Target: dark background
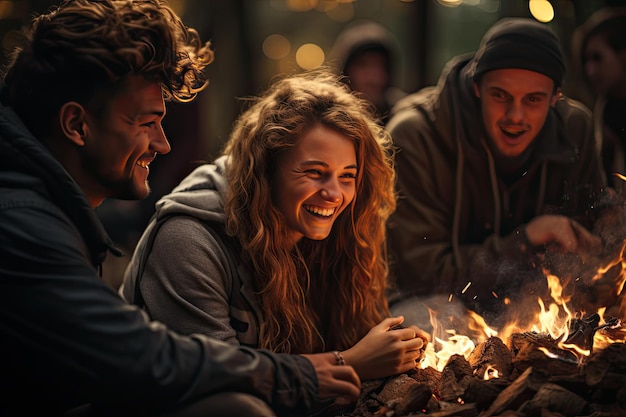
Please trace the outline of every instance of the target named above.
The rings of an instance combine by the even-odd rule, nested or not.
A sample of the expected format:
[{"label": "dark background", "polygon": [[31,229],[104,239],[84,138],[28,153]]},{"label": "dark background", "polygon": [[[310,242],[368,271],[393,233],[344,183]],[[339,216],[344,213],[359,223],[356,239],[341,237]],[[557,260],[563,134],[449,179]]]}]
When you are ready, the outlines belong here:
[{"label": "dark background", "polygon": [[[212,160],[219,152],[228,135],[233,122],[243,107],[240,98],[261,93],[276,75],[301,70],[296,61],[296,52],[302,44],[315,44],[328,56],[336,36],[350,22],[363,19],[376,21],[389,29],[397,40],[398,53],[394,74],[395,85],[408,92],[436,82],[440,71],[447,60],[457,54],[474,51],[487,28],[498,19],[507,16],[531,17],[528,0],[173,0],[169,2],[188,26],[197,28],[203,40],[211,40],[215,53],[215,62],[208,67],[210,85],[195,102],[184,104],[169,104],[164,127],[172,146],[172,153],[157,158],[151,166],[150,182],[154,192],[147,200],[140,202],[108,200],[97,210],[113,238],[126,252],[131,252],[153,209],[155,200],[174,186],[200,162]],[[575,29],[596,10],[608,6],[626,6],[626,1],[592,0],[551,0],[555,16],[548,24],[559,36],[569,60],[568,72],[563,86],[565,94],[578,99],[591,106],[593,99],[580,75],[580,70],[572,59],[571,37]],[[35,14],[43,12],[59,2],[50,0],[0,0],[0,37],[4,54],[0,64],[6,64],[6,54],[11,50],[15,32]],[[292,47],[283,59],[270,59],[263,53],[263,42],[271,34],[283,35]],[[116,286],[130,253],[123,258],[107,260],[104,270],[106,279]]]}]

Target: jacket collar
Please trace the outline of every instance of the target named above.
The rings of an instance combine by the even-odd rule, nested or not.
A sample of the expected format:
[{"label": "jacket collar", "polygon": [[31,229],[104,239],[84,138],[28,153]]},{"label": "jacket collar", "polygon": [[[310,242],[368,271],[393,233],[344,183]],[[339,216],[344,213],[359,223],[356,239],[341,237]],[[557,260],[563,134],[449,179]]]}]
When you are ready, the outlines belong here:
[{"label": "jacket collar", "polygon": [[74,224],[86,244],[92,264],[97,267],[103,262],[109,251],[118,256],[122,253],[114,246],[93,208],[89,204],[83,192],[63,167],[40,141],[36,139],[24,125],[21,120],[11,108],[0,105],[0,168],[0,173],[4,173],[7,180],[10,181],[11,172],[18,173],[22,176],[27,176],[34,185],[34,190],[60,208]]}]

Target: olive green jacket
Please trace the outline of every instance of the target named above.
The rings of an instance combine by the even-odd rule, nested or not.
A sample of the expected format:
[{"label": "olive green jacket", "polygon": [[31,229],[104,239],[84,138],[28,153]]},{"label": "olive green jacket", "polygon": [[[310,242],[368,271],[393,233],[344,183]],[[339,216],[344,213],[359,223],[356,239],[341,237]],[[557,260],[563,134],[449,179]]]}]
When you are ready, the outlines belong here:
[{"label": "olive green jacket", "polygon": [[524,225],[537,215],[550,212],[570,215],[588,226],[593,218],[593,201],[605,185],[598,145],[593,137],[591,112],[581,103],[562,97],[551,110],[537,138],[530,164],[516,178],[505,182],[497,175],[494,156],[486,141],[479,102],[473,93],[472,80],[466,70],[472,56],[460,56],[449,62],[436,86],[426,88],[409,96],[395,107],[393,116],[387,126],[398,149],[396,155],[398,203],[397,210],[389,220],[389,247],[395,290],[390,296],[391,303],[410,295],[444,294],[462,298],[468,305],[478,310],[490,309],[508,296],[535,289],[521,286],[536,279],[536,267],[525,239]]}]

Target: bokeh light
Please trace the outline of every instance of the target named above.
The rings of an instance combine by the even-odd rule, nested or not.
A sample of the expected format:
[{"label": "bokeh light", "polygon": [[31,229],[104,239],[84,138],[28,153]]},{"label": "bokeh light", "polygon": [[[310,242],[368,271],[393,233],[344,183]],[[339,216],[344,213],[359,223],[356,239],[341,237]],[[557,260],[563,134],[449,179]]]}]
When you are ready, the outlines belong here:
[{"label": "bokeh light", "polygon": [[7,1],[0,1],[0,19],[4,19],[10,16],[13,10],[13,2]]},{"label": "bokeh light", "polygon": [[291,44],[289,40],[284,36],[279,34],[272,34],[265,38],[262,47],[263,52],[268,59],[278,60],[282,59],[288,55],[291,50]]},{"label": "bokeh light", "polygon": [[320,0],[316,8],[318,11],[326,13],[327,12],[334,9],[338,6],[339,3],[335,0]]},{"label": "bokeh light", "polygon": [[302,68],[306,70],[316,68],[323,64],[325,57],[324,52],[321,47],[316,44],[308,43],[303,45],[297,50],[296,55],[296,61],[298,65]]},{"label": "bokeh light", "polygon": [[293,11],[302,12],[312,10],[316,8],[318,4],[318,0],[286,0],[286,4],[288,9]]},{"label": "bokeh light", "polygon": [[529,0],[529,9],[532,16],[537,20],[544,23],[552,21],[554,17],[554,10],[552,4],[547,0]]}]

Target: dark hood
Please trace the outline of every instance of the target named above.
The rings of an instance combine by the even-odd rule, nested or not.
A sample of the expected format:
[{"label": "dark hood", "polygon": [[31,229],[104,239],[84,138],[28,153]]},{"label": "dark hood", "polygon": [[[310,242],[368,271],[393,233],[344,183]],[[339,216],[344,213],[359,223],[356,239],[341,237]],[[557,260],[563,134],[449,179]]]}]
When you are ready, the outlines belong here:
[{"label": "dark hood", "polygon": [[339,73],[343,72],[352,58],[358,54],[366,51],[375,50],[380,51],[386,54],[388,58],[388,63],[393,62],[396,53],[396,45],[395,40],[387,29],[377,23],[369,21],[357,21],[348,26],[338,35],[334,44],[329,54],[329,60],[337,69]]}]

